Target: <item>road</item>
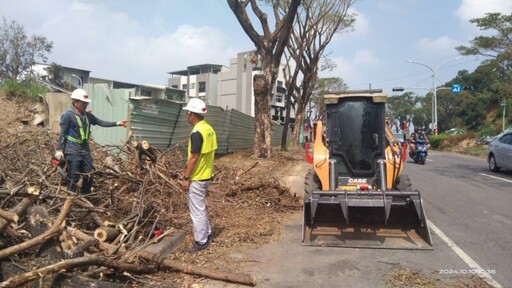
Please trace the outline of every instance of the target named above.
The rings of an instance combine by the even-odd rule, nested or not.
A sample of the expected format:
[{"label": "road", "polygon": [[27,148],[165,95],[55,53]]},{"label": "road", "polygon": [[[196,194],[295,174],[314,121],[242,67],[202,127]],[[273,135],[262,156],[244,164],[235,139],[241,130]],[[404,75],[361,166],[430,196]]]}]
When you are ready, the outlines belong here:
[{"label": "road", "polygon": [[505,288],[512,283],[512,276],[509,272],[512,268],[512,209],[512,171],[505,171],[498,173],[490,172],[484,159],[464,156],[453,154],[432,152],[426,166],[416,165],[408,165],[407,170],[413,181],[415,188],[422,192],[429,219],[436,226],[454,242],[482,268],[496,273],[490,276]]},{"label": "road", "polygon": [[[469,283],[468,287],[509,287],[512,282],[512,244],[512,172],[492,173],[488,170],[485,159],[432,151],[425,165],[415,164],[408,159],[404,173],[410,176],[414,189],[421,191],[434,243],[434,250],[400,250],[310,247],[301,246],[301,213],[294,214],[286,223],[281,241],[263,246],[254,252],[253,260],[247,264],[246,272],[256,276],[259,287],[408,287],[399,285],[402,278],[412,276],[425,285],[420,287],[446,287],[451,284]],[[295,169],[297,173],[290,184],[292,189],[302,189],[302,175],[307,169],[308,165],[298,165]],[[239,287],[236,285],[216,282],[208,287]],[[407,275],[400,277],[396,276],[403,272]]]}]

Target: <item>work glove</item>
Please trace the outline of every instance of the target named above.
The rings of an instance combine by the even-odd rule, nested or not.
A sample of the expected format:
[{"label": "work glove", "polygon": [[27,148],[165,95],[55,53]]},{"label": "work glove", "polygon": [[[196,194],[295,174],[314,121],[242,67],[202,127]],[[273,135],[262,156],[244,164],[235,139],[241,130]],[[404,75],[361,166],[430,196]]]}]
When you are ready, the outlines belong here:
[{"label": "work glove", "polygon": [[127,121],[123,120],[124,121],[117,121],[116,124],[117,126],[121,126],[126,127],[126,125]]},{"label": "work glove", "polygon": [[64,158],[64,155],[62,150],[56,150],[54,157],[58,160],[60,161],[61,160]]}]

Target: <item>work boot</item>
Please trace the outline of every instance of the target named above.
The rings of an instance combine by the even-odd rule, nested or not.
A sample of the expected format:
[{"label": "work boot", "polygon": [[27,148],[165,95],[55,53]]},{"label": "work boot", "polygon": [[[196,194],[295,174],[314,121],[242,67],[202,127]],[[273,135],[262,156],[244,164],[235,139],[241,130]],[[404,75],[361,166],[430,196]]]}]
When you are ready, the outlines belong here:
[{"label": "work boot", "polygon": [[190,247],[185,250],[185,252],[191,253],[199,251],[205,249],[209,246],[210,242],[208,239],[207,242],[203,244],[200,244],[197,242],[195,240],[193,246]]}]

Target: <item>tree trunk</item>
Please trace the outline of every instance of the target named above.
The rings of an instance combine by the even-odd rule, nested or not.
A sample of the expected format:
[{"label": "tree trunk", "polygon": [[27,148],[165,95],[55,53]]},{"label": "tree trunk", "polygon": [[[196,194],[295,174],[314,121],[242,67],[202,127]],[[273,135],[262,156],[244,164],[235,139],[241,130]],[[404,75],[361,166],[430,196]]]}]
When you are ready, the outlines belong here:
[{"label": "tree trunk", "polygon": [[[292,134],[292,141],[291,145],[293,146],[297,146],[299,138],[300,133],[300,129],[303,129],[304,116],[304,99],[303,97],[299,97],[297,102],[296,104],[296,108],[295,123],[294,128]],[[303,93],[304,95],[304,90]]]},{"label": "tree trunk", "polygon": [[94,238],[95,238],[102,242],[110,242],[116,238],[120,233],[121,232],[116,229],[111,227],[104,226],[97,228],[94,232]]},{"label": "tree trunk", "polygon": [[155,268],[151,266],[130,264],[112,260],[97,256],[88,256],[62,261],[45,267],[10,278],[6,281],[0,283],[0,287],[19,287],[23,284],[47,277],[58,273],[62,273],[62,271],[68,271],[79,267],[95,265],[104,266],[122,271],[126,271],[134,273],[149,273],[155,271]]},{"label": "tree trunk", "polygon": [[11,222],[15,222],[17,225],[18,217],[19,219],[18,215],[12,212],[4,210],[0,208],[0,217],[1,217]]},{"label": "tree trunk", "polygon": [[59,234],[60,234],[63,229],[62,225],[73,203],[73,198],[67,198],[65,202],[59,215],[50,229],[44,233],[36,237],[24,242],[17,245],[11,246],[7,248],[0,251],[0,259],[3,259],[12,255],[30,248],[39,244],[45,243],[46,241]]},{"label": "tree trunk", "polygon": [[[304,120],[305,116],[306,107],[310,99],[312,92],[317,80],[317,72],[304,72],[304,81],[306,81],[307,85],[303,85],[303,89],[301,95],[298,100],[296,104],[296,117],[295,124],[292,136],[292,145],[298,144],[298,140],[300,131],[303,127]],[[314,63],[318,63],[318,61],[311,61]]]},{"label": "tree trunk", "polygon": [[140,257],[148,261],[163,265],[169,268],[184,272],[190,274],[206,277],[232,283],[236,283],[251,286],[256,286],[256,280],[253,276],[246,274],[232,273],[203,267],[189,264],[186,264],[176,260],[166,259],[167,258],[162,259],[156,254],[151,253],[146,251],[139,252]]},{"label": "tree trunk", "polygon": [[[23,199],[16,205],[16,206],[9,211],[10,212],[15,214],[19,216],[24,213],[30,205],[31,205],[34,198],[32,197],[27,197]],[[0,218],[0,231],[4,230],[8,225],[9,223],[10,222],[2,218]]]},{"label": "tree trunk", "polygon": [[257,158],[271,158],[271,132],[270,109],[270,98],[269,94],[271,94],[269,76],[265,75],[255,75],[253,81],[255,109],[255,123],[254,146],[254,153]]}]

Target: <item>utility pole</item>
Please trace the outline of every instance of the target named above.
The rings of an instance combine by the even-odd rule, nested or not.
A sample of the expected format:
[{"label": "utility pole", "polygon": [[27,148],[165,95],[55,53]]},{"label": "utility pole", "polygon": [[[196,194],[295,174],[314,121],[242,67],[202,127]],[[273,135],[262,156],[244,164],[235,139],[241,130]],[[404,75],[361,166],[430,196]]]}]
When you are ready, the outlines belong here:
[{"label": "utility pole", "polygon": [[410,60],[406,60],[406,62],[423,66],[430,70],[432,73],[432,91],[433,95],[432,120],[432,128],[436,136],[438,133],[438,127],[437,106],[437,90],[435,86],[436,78],[436,74],[437,72],[441,67],[461,58],[463,56],[459,56],[441,65],[436,69],[434,69],[427,65],[416,61]]}]

